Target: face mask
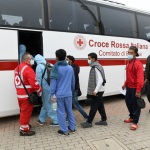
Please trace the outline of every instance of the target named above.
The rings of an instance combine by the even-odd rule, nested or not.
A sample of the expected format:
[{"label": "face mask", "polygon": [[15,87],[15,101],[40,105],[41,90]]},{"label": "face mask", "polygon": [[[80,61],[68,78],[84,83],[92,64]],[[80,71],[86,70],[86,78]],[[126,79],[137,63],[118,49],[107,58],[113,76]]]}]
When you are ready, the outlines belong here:
[{"label": "face mask", "polygon": [[34,60],[31,60],[30,63],[30,65],[34,65]]},{"label": "face mask", "polygon": [[91,60],[88,60],[88,64],[91,65],[92,61],[91,63]]},{"label": "face mask", "polygon": [[70,61],[66,60],[67,64],[69,64],[69,62]]},{"label": "face mask", "polygon": [[133,55],[128,55],[128,59],[131,60],[133,59]]}]

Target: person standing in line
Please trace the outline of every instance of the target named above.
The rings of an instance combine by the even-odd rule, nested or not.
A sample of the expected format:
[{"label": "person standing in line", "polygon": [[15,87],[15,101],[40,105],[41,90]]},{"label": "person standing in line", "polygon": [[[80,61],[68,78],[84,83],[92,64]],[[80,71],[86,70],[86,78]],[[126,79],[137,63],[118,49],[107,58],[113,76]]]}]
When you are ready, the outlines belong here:
[{"label": "person standing in line", "polygon": [[[150,103],[150,55],[147,57],[145,70],[144,75],[145,82],[146,94],[148,100]],[[149,111],[150,113],[150,110]]]},{"label": "person standing in line", "polygon": [[87,128],[92,127],[92,122],[94,118],[97,111],[98,110],[101,116],[101,120],[100,121],[95,123],[95,125],[107,125],[107,121],[106,123],[107,118],[105,110],[103,100],[103,96],[102,98],[105,88],[105,83],[106,83],[104,70],[102,66],[98,63],[97,58],[97,54],[95,53],[91,53],[89,54],[88,55],[88,64],[89,64],[91,68],[89,76],[87,96],[87,98],[91,98],[91,106],[88,118],[86,122],[81,123],[81,125],[83,128]]},{"label": "person standing in line", "polygon": [[69,65],[72,66],[73,70],[74,70],[75,82],[75,90],[73,91],[73,95],[72,99],[73,97],[72,103],[73,101],[73,106],[81,113],[85,120],[89,119],[88,118],[88,115],[87,114],[83,109],[79,103],[78,100],[78,91],[80,87],[79,80],[79,75],[80,69],[78,65],[74,64],[75,58],[73,56],[69,55],[68,55],[66,60],[67,60]]},{"label": "person standing in line", "polygon": [[[51,125],[49,126],[58,126],[57,112],[53,110],[51,101],[50,100],[50,87],[45,79],[47,79],[47,69],[45,72],[46,66],[46,61],[44,57],[39,54],[37,54],[34,59],[35,60],[37,64],[36,71],[36,76],[37,80],[42,87],[42,100],[43,104],[40,112],[39,118],[37,122],[39,125],[43,125],[48,117],[52,119],[53,122],[49,124]],[[51,66],[53,65],[51,64],[50,64]]]},{"label": "person standing in line", "polygon": [[14,81],[16,90],[18,101],[18,102],[20,109],[20,136],[30,136],[35,135],[35,131],[31,131],[31,125],[29,124],[31,117],[33,109],[33,104],[31,104],[29,103],[29,99],[27,94],[25,90],[21,81],[21,78],[29,94],[33,92],[37,92],[37,93],[40,97],[42,93],[42,89],[41,87],[36,79],[36,76],[32,68],[32,66],[34,63],[33,59],[32,61],[32,56],[28,53],[24,53],[22,56],[22,61],[20,65],[15,69],[14,76],[15,74]]},{"label": "person standing in line", "polygon": [[[58,130],[58,134],[61,135],[69,135],[68,130],[72,133],[75,133],[75,129],[76,125],[74,116],[72,108],[72,92],[73,92],[75,87],[74,74],[73,68],[70,66],[68,64],[65,60],[66,58],[66,51],[62,49],[60,49],[56,51],[56,63],[53,67],[51,71],[51,76],[50,74],[51,80],[50,88],[51,94],[51,101],[54,102],[54,95],[56,96],[57,100],[57,113],[60,130]],[[67,113],[69,127],[68,125],[67,127],[66,121],[66,115]]]},{"label": "person standing in line", "polygon": [[20,57],[19,60],[21,64],[22,55],[26,52],[26,46],[24,44],[20,44],[19,47],[19,51]]},{"label": "person standing in line", "polygon": [[126,80],[123,86],[122,87],[123,91],[126,87],[126,95],[125,99],[126,103],[129,113],[130,118],[124,120],[125,123],[133,123],[130,127],[131,130],[135,130],[139,127],[137,125],[138,123],[141,111],[137,104],[137,98],[140,98],[141,96],[141,91],[143,87],[144,83],[144,75],[143,66],[141,62],[135,57],[137,57],[139,56],[137,47],[131,45],[128,51],[128,56],[129,62],[126,68]]}]

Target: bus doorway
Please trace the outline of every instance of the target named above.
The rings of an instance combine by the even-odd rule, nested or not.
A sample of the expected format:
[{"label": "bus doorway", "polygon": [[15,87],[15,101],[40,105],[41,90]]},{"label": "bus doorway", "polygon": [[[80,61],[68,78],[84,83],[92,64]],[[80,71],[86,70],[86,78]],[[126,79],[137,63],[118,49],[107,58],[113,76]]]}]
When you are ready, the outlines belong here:
[{"label": "bus doorway", "polygon": [[18,39],[19,37],[18,41],[19,39],[18,45],[19,43],[18,55],[19,53],[18,57],[18,61],[22,62],[21,61],[20,59],[22,58],[19,58],[21,52],[20,49],[20,45],[22,45],[20,44],[25,45],[26,49],[26,52],[29,52],[34,58],[35,56],[35,55],[39,54],[43,55],[43,45],[42,32],[28,31],[18,31]]},{"label": "bus doorway", "polygon": [[[34,58],[37,54],[43,55],[43,39],[42,32],[28,31],[18,31],[18,42],[19,46],[18,51],[18,61],[21,62],[20,54],[26,53],[25,52],[29,52]],[[41,97],[39,97],[39,104],[33,106],[36,107],[41,106],[42,102]],[[35,62],[34,65],[32,67],[35,72],[36,68],[37,64]],[[24,49],[23,47],[26,47],[26,51],[23,50],[24,52],[23,53],[22,52],[22,49]],[[21,47],[23,48],[19,48]]]}]

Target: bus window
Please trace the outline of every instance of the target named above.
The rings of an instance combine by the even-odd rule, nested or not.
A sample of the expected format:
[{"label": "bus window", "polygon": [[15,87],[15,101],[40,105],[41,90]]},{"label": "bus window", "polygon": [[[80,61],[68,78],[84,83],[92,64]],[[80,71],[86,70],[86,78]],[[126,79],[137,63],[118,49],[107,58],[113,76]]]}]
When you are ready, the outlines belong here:
[{"label": "bus window", "polygon": [[76,11],[76,21],[75,19],[76,27],[76,31],[79,32],[85,33],[98,34],[99,32],[99,25],[98,16],[97,7],[94,5],[84,3],[80,1],[76,2],[75,1]]},{"label": "bus window", "polygon": [[62,0],[64,1],[56,0],[48,0],[49,20],[50,20],[49,23],[49,28],[53,30],[68,31],[68,28],[69,24],[73,19],[73,2],[69,0]]},{"label": "bus window", "polygon": [[117,36],[126,37],[137,37],[137,31],[135,15],[132,13],[120,10],[111,9],[111,8],[100,7],[100,10],[101,20],[104,26],[104,34],[107,35]]},{"label": "bus window", "polygon": [[99,25],[98,18],[97,7],[93,5],[87,4],[85,4],[79,1],[69,0],[62,0],[64,1],[56,0],[48,0],[49,18],[49,28],[53,30],[57,30],[71,32],[87,33],[91,33],[96,34],[94,33],[99,33]]},{"label": "bus window", "polygon": [[0,15],[0,25],[6,25],[6,21],[4,19],[2,15]]},{"label": "bus window", "polygon": [[146,40],[150,40],[150,17],[142,15],[137,15],[138,24],[139,30],[139,38],[146,39]]},{"label": "bus window", "polygon": [[44,28],[44,18],[43,1],[41,0],[10,0],[12,1],[4,0],[0,0],[0,8],[1,6],[0,13],[0,25],[4,25],[18,27],[18,26],[21,27],[38,28]]}]

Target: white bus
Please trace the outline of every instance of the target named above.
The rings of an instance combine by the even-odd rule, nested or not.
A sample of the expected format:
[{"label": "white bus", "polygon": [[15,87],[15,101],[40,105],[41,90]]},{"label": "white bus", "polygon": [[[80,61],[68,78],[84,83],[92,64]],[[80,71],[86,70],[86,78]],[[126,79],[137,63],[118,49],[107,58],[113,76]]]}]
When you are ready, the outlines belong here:
[{"label": "white bus", "polygon": [[124,83],[125,77],[125,68],[127,61],[127,51],[130,45],[134,45],[138,47],[140,56],[139,58],[144,65],[149,54],[150,45],[148,41],[150,40],[150,14],[129,8],[128,8],[123,5],[89,0],[0,0],[0,117],[1,117],[19,114],[19,110],[16,93],[14,85],[14,70],[18,63],[19,50],[18,45],[22,44],[26,45],[27,49],[32,55],[41,54],[51,63],[55,63],[55,51],[60,48],[66,50],[68,55],[73,55],[76,59],[75,63],[80,66],[80,83],[82,94],[81,99],[85,99],[87,91],[87,86],[90,67],[88,66],[87,59],[88,53],[93,52],[97,53],[100,62],[104,67],[107,82],[106,85],[105,96],[119,94],[118,87]]}]

